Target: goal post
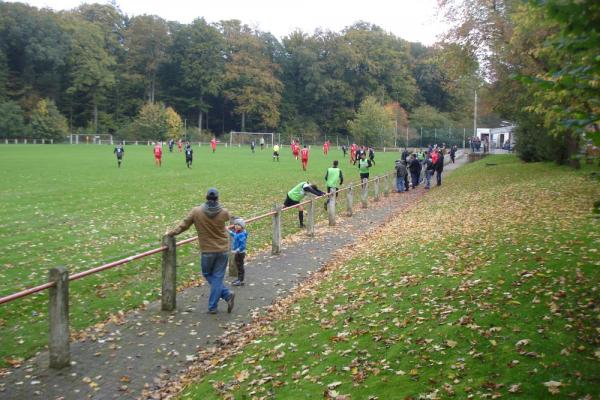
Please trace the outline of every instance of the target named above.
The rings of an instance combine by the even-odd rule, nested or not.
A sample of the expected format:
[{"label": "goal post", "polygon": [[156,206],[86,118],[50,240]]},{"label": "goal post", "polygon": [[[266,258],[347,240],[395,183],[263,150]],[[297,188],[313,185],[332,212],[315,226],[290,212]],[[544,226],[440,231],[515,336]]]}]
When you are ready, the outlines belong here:
[{"label": "goal post", "polygon": [[69,144],[106,144],[113,145],[114,143],[113,134],[69,134]]},{"label": "goal post", "polygon": [[264,138],[264,142],[267,147],[273,147],[274,143],[274,133],[268,132],[242,132],[230,131],[230,147],[235,146],[250,145],[253,140],[258,148],[260,144],[260,140]]}]

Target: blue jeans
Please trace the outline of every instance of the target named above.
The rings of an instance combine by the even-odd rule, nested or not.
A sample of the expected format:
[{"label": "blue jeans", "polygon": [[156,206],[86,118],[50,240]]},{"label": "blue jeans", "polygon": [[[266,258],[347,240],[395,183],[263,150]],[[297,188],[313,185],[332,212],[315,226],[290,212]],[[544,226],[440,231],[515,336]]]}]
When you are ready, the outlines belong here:
[{"label": "blue jeans", "polygon": [[404,177],[397,177],[396,180],[396,187],[398,192],[403,192],[405,191],[404,184]]},{"label": "blue jeans", "polygon": [[426,177],[426,183],[425,188],[428,189],[430,188],[430,184],[431,178],[433,174],[434,171],[432,170],[426,170],[426,174],[425,179]]},{"label": "blue jeans", "polygon": [[223,280],[228,262],[228,252],[215,252],[211,253],[201,253],[200,260],[202,273],[204,277],[208,282],[211,287],[208,304],[208,310],[216,310],[220,298],[227,300],[230,298],[231,294],[230,290],[223,284]]},{"label": "blue jeans", "polygon": [[437,171],[436,173],[437,185],[439,186],[441,185],[441,181],[442,175],[441,177],[442,171]]}]

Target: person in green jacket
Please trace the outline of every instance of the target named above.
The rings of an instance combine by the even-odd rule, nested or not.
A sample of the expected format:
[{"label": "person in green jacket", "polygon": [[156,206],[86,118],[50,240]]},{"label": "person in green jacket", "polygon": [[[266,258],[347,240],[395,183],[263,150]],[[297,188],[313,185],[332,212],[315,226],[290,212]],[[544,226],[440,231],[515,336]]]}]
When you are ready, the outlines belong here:
[{"label": "person in green jacket", "polygon": [[[326,173],[325,178],[327,189],[327,193],[330,193],[333,189],[337,198],[338,195],[338,191],[340,187],[343,183],[343,175],[341,169],[337,167],[339,166],[338,160],[335,160],[332,167],[328,168]],[[325,204],[325,209],[327,209],[328,201]]]},{"label": "person in green jacket", "polygon": [[[299,204],[303,200],[307,193],[311,193],[317,196],[323,196],[325,193],[319,190],[316,185],[310,184],[307,180],[299,183],[290,190],[287,194],[286,198],[284,202],[284,207],[290,207]],[[298,210],[298,215],[300,227],[304,227],[303,220],[303,207],[299,205]]]},{"label": "person in green jacket", "polygon": [[366,154],[367,153],[363,152],[358,162],[358,167],[361,181],[363,186],[365,185],[369,178],[369,170],[372,166],[372,164],[371,160],[367,159],[366,158]]}]

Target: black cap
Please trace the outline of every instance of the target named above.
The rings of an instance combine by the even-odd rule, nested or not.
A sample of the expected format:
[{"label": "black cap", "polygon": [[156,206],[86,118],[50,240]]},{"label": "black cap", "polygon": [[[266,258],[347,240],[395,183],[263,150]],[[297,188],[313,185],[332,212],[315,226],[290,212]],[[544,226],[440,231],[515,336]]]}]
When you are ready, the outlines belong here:
[{"label": "black cap", "polygon": [[209,200],[217,200],[219,196],[219,194],[216,188],[211,188],[207,190],[206,199]]}]

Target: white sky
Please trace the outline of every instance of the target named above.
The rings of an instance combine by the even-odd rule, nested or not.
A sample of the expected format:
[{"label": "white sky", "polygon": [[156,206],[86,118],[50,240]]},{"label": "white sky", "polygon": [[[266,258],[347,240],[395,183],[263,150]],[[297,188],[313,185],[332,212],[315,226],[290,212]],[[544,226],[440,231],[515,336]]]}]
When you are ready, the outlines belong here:
[{"label": "white sky", "polygon": [[[436,41],[436,36],[443,32],[445,26],[436,15],[436,0],[297,0],[293,1],[279,0],[170,0],[163,1],[132,0],[116,1],[122,11],[129,16],[147,14],[157,15],[165,19],[187,23],[198,17],[203,17],[209,22],[231,19],[238,19],[249,26],[270,32],[280,39],[298,28],[311,35],[317,27],[339,32],[345,27],[361,20],[375,24],[399,37],[414,42],[419,42],[429,45]],[[25,0],[24,2],[39,8],[46,7],[56,10],[72,9],[83,3],[95,1],[67,0]],[[97,0],[96,3],[108,3],[104,0]]]}]

